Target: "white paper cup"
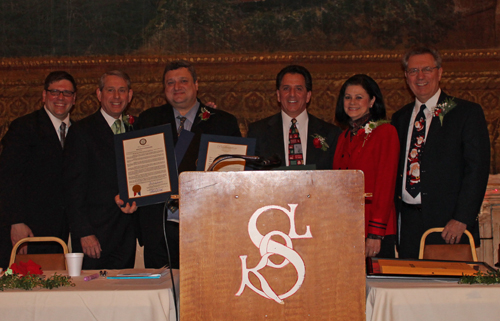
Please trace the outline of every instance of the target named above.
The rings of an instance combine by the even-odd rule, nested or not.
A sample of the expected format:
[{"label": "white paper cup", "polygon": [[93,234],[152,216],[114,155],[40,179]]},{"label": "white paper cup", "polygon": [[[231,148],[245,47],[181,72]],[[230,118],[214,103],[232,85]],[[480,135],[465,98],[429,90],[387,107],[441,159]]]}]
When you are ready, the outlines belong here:
[{"label": "white paper cup", "polygon": [[68,272],[69,276],[80,276],[81,273],[84,254],[82,253],[68,253],[64,255],[66,259]]}]

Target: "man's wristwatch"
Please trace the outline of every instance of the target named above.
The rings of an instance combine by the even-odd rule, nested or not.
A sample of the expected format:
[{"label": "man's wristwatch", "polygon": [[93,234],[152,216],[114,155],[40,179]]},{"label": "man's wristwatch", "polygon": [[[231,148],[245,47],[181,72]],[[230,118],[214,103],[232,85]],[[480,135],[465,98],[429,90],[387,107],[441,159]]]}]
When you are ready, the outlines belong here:
[{"label": "man's wristwatch", "polygon": [[383,240],[384,238],[384,236],[372,234],[368,234],[367,238],[370,239],[374,239]]}]

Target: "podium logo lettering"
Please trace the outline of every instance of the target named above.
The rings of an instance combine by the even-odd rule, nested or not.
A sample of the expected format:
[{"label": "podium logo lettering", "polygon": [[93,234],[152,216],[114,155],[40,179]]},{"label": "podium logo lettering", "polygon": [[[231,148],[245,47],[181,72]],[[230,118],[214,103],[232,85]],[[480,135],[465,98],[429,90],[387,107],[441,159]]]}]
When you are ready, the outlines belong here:
[{"label": "podium logo lettering", "polygon": [[[283,304],[283,300],[295,294],[301,286],[305,277],[305,264],[301,257],[293,248],[292,239],[298,239],[313,238],[310,230],[310,226],[306,226],[306,232],[302,235],[298,235],[296,231],[295,220],[295,212],[298,204],[288,204],[289,210],[280,206],[272,205],[263,207],[254,212],[249,221],[248,226],[248,233],[252,242],[260,251],[261,258],[258,264],[252,268],[247,267],[246,259],[248,255],[241,255],[240,258],[242,266],[242,280],[240,288],[235,296],[240,296],[245,288],[248,287],[255,292],[265,298],[274,300],[278,303]],[[292,264],[296,271],[297,275],[296,283],[286,293],[280,294],[275,293],[270,285],[260,271],[266,267],[281,269],[289,264]],[[262,236],[257,227],[257,221],[260,215],[269,210],[278,210],[284,213],[288,216],[290,223],[290,229],[287,235],[281,231],[272,231]],[[258,279],[260,283],[261,289],[259,289],[250,282],[249,277],[249,273],[253,273]],[[274,263],[268,258],[273,255],[277,255],[282,256],[284,260],[279,264]],[[271,239],[274,235],[283,238],[285,245]]]}]

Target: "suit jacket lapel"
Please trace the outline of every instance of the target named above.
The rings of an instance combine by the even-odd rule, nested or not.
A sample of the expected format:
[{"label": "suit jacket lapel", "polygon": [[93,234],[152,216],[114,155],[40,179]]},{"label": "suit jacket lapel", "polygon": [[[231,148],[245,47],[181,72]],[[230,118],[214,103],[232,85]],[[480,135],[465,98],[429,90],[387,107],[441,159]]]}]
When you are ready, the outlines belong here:
[{"label": "suit jacket lapel", "polygon": [[171,126],[171,130],[174,143],[174,146],[177,142],[177,138],[178,139],[175,117],[173,110],[173,106],[169,104],[163,106],[165,106],[165,107],[161,109],[161,113],[160,117],[162,118],[161,120],[161,124],[170,124]]},{"label": "suit jacket lapel", "polygon": [[95,114],[94,120],[95,119],[97,125],[95,129],[94,135],[96,135],[98,139],[96,141],[102,140],[105,145],[105,149],[114,152],[114,134],[111,128],[107,122],[99,109]]},{"label": "suit jacket lapel", "polygon": [[205,120],[202,122],[201,118],[197,116],[201,113],[201,108],[205,106],[200,102],[200,104],[196,113],[195,119],[194,119],[191,131],[192,131],[198,127],[200,126],[203,127],[202,125],[208,121],[209,121],[209,119]]},{"label": "suit jacket lapel", "polygon": [[[439,117],[434,117],[434,115],[431,117],[433,117],[426,139],[426,145],[430,144],[434,141],[434,137],[438,134],[441,129],[442,126]],[[442,91],[441,92],[440,96],[438,100],[438,104],[440,104],[446,100],[449,96]],[[424,154],[425,156],[425,152],[424,150]]]},{"label": "suit jacket lapel", "polygon": [[267,130],[269,146],[268,150],[273,151],[279,151],[278,154],[282,161],[282,166],[286,166],[286,162],[284,148],[283,126],[281,113],[278,113],[273,117],[269,120],[268,125],[268,132]]},{"label": "suit jacket lapel", "polygon": [[320,157],[320,153],[325,153],[321,148],[315,148],[313,143],[314,139],[313,136],[317,132],[321,132],[322,127],[321,123],[317,121],[317,119],[308,114],[308,133],[307,137],[303,138],[301,136],[301,140],[307,139],[307,149],[306,164],[315,164]]},{"label": "suit jacket lapel", "polygon": [[51,143],[49,143],[52,148],[62,151],[62,147],[60,141],[58,133],[55,129],[53,124],[50,118],[44,108],[43,108],[39,110],[39,119],[40,129],[43,135],[47,137],[47,139],[42,139]]},{"label": "suit jacket lapel", "polygon": [[404,114],[402,114],[401,119],[396,125],[398,126],[397,130],[399,135],[400,143],[400,156],[399,167],[402,172],[406,161],[407,156],[407,152],[408,146],[407,148],[408,133],[411,119],[413,112],[414,107],[414,103],[412,103],[411,108],[407,108]]}]

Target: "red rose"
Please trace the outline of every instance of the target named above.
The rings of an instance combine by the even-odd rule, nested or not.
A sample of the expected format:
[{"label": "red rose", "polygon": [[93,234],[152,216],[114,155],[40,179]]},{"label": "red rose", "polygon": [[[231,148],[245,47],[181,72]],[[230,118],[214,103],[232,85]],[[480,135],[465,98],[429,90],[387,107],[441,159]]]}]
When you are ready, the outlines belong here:
[{"label": "red rose", "polygon": [[313,143],[314,147],[317,148],[322,148],[322,144],[320,139],[318,138],[314,138]]},{"label": "red rose", "polygon": [[128,121],[130,125],[133,125],[135,121],[135,118],[131,115],[129,115],[129,117]]},{"label": "red rose", "polygon": [[210,113],[207,111],[205,111],[202,115],[202,120],[205,120],[209,118],[210,117]]},{"label": "red rose", "polygon": [[41,269],[41,266],[37,264],[30,259],[27,263],[23,262],[19,262],[19,264],[13,263],[10,268],[13,272],[22,276],[26,275],[29,273],[33,275],[40,275],[43,273]]},{"label": "red rose", "polygon": [[439,116],[441,114],[442,110],[440,109],[436,109],[435,112],[435,116]]}]

